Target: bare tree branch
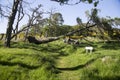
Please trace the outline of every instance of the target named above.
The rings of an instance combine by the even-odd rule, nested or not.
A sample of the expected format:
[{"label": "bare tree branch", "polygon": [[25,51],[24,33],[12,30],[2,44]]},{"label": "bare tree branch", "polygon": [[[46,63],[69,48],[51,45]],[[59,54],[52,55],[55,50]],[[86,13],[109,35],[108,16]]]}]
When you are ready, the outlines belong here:
[{"label": "bare tree branch", "polygon": [[83,28],[76,30],[73,31],[66,34],[66,36],[69,36],[77,32],[79,32],[87,29],[92,27],[96,26],[96,24],[92,24],[94,25],[87,26]]}]

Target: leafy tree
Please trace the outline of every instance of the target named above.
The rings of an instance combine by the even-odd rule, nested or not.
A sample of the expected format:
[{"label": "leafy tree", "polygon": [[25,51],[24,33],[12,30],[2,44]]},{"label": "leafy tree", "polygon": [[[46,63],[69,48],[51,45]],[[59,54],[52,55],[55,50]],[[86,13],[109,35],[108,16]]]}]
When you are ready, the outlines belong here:
[{"label": "leafy tree", "polygon": [[51,17],[47,18],[45,22],[47,24],[43,25],[46,26],[42,28],[44,28],[42,32],[46,37],[50,36],[54,37],[52,36],[59,36],[61,32],[61,28],[64,21],[61,13],[54,13],[51,11],[49,16]]},{"label": "leafy tree", "polygon": [[62,25],[64,21],[61,13],[54,13],[56,14],[52,14],[51,19],[52,22],[56,25]]}]

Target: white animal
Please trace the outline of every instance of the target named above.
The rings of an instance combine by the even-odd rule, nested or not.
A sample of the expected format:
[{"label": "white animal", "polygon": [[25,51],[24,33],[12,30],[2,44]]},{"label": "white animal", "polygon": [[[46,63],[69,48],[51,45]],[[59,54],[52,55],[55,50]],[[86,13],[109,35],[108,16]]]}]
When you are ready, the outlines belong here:
[{"label": "white animal", "polygon": [[88,53],[88,52],[92,53],[93,49],[93,47],[89,46],[90,47],[85,47],[86,53]]}]

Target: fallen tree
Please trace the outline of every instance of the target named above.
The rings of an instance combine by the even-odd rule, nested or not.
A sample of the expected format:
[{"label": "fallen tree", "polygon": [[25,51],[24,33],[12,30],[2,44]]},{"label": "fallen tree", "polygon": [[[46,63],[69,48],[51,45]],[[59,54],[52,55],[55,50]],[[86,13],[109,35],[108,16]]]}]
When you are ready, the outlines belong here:
[{"label": "fallen tree", "polygon": [[82,32],[84,30],[95,26],[97,24],[92,24],[94,25],[91,25],[81,29],[75,30],[64,35],[56,37],[50,37],[43,40],[39,40],[32,36],[28,36],[27,38],[30,43],[40,44],[45,43],[51,42],[57,40],[61,39],[59,38],[64,38],[65,36],[69,36],[77,32]]},{"label": "fallen tree", "polygon": [[46,43],[60,39],[57,37],[53,37],[42,40],[37,40],[35,37],[29,36],[27,38],[30,43],[40,44],[45,43]]}]

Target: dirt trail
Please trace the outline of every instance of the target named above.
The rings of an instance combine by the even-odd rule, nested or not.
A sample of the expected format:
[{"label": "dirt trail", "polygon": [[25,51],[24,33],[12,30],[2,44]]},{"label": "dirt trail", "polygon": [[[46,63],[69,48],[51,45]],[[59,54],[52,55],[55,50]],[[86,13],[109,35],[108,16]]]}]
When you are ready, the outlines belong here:
[{"label": "dirt trail", "polygon": [[[58,74],[57,75],[59,79],[60,80],[80,80],[80,78],[79,71],[77,70],[60,70],[60,73]],[[64,68],[62,69],[66,68],[70,68],[68,65],[69,63],[66,64],[65,58],[67,57],[60,57],[57,61],[57,68],[62,68],[60,69]]]}]

